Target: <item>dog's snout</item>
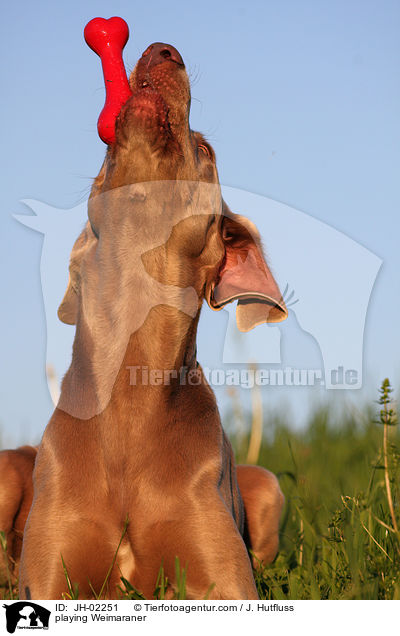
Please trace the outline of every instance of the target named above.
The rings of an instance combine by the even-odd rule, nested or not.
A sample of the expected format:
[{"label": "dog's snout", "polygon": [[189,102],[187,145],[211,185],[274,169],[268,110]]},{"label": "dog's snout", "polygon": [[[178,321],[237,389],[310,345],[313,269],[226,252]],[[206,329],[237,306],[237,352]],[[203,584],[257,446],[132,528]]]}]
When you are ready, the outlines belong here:
[{"label": "dog's snout", "polygon": [[172,45],[161,43],[155,43],[150,45],[143,54],[141,58],[149,58],[145,60],[146,64],[149,68],[153,67],[161,63],[169,60],[174,62],[181,66],[185,66],[183,60],[180,54]]}]

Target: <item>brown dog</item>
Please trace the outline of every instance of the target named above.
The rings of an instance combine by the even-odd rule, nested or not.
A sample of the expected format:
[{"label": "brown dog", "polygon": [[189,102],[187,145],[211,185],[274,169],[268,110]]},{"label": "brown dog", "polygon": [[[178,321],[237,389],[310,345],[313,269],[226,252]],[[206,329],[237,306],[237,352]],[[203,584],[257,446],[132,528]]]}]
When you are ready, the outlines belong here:
[{"label": "brown dog", "polygon": [[7,566],[12,579],[16,580],[18,572],[18,565],[22,548],[22,540],[24,528],[31,504],[33,495],[32,474],[37,451],[36,447],[24,446],[13,450],[4,450],[0,452],[0,531],[4,532],[7,543],[7,553],[0,554],[0,578],[3,582],[7,577]]},{"label": "brown dog", "polygon": [[238,476],[246,509],[246,534],[257,558],[271,560],[277,551],[277,534],[282,498],[276,478],[262,469],[245,467],[236,472],[231,446],[222,428],[214,396],[196,359],[196,332],[203,298],[216,310],[238,298],[237,320],[240,329],[247,330],[262,322],[283,320],[288,313],[264,257],[257,231],[250,221],[232,214],[222,200],[213,150],[202,136],[189,128],[190,87],[182,58],[173,46],[158,44],[148,47],[129,78],[133,95],[123,107],[116,124],[116,142],[109,147],[103,166],[93,186],[88,208],[89,222],[72,250],[70,282],[58,315],[65,321],[76,324],[72,362],[62,384],[60,401],[42,439],[34,475],[34,500],[25,532],[21,564],[20,591],[22,598],[57,599],[67,590],[61,555],[72,582],[78,583],[80,597],[92,597],[94,593],[115,598],[121,574],[148,598],[152,597],[161,563],[174,593],[176,556],[187,569],[187,598],[202,599],[211,588],[210,597],[227,599],[258,598],[250,562],[243,536],[245,516],[237,481]]}]

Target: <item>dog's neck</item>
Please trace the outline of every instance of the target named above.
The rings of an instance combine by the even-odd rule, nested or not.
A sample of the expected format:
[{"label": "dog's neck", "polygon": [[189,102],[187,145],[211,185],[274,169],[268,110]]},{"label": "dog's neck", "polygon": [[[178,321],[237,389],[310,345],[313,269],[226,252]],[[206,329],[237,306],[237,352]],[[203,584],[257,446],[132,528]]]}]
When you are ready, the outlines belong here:
[{"label": "dog's neck", "polygon": [[[158,393],[166,395],[171,391],[176,392],[177,385],[186,385],[187,375],[197,368],[196,351],[196,339],[200,308],[194,318],[172,307],[161,305],[151,309],[143,325],[134,333],[126,336],[127,346],[113,378],[109,376],[113,369],[103,357],[104,344],[88,337],[87,326],[78,322],[71,365],[63,381],[60,400],[58,407],[76,418],[86,420],[114,408],[118,410],[121,403],[128,401],[138,403],[149,399],[154,401]],[[108,347],[112,347],[113,335],[111,332]]]},{"label": "dog's neck", "polygon": [[220,190],[213,185],[199,189],[196,185],[165,183],[130,188],[125,187],[94,198],[89,209],[90,222],[101,225],[98,242],[86,254],[81,267],[82,280],[72,364],[63,381],[59,407],[75,417],[88,419],[103,412],[109,405],[113,396],[139,395],[145,387],[132,386],[128,367],[148,367],[157,383],[161,372],[179,373],[182,367],[194,367],[196,363],[195,344],[197,325],[204,288],[204,273],[200,263],[194,265],[184,246],[188,242],[187,226],[193,234],[193,223],[199,223],[199,236],[205,234],[204,215],[198,213],[214,203]]},{"label": "dog's neck", "polygon": [[152,387],[152,400],[155,393],[154,389],[158,389],[160,393],[167,394],[172,391],[176,392],[176,386],[180,384],[185,385],[185,378],[197,368],[196,349],[196,342],[197,328],[200,311],[193,320],[172,308],[163,306],[153,309],[142,328],[136,333],[131,336],[113,391],[113,400],[123,400],[128,396],[140,400],[148,398],[148,387]]},{"label": "dog's neck", "polygon": [[193,368],[196,364],[196,342],[197,328],[200,312],[192,319],[174,308],[162,306],[151,309],[148,317],[142,327],[134,334],[130,338],[121,369],[131,366],[146,366],[149,370],[172,371],[179,371],[182,367]]}]

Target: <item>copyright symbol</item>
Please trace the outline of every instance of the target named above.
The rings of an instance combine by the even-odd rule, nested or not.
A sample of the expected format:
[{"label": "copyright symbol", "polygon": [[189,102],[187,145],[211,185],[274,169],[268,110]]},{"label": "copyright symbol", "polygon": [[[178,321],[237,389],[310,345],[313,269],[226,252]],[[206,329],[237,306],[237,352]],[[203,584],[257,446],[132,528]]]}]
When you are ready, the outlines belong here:
[{"label": "copyright symbol", "polygon": [[135,604],[134,606],[134,610],[137,611],[141,611],[142,609],[142,605],[140,604]]}]

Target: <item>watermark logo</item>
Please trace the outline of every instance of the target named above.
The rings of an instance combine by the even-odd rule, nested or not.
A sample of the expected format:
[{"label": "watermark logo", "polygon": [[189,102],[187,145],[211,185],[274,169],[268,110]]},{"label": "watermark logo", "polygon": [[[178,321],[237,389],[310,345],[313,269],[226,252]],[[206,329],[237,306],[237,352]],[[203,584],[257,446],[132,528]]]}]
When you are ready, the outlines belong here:
[{"label": "watermark logo", "polygon": [[[236,303],[226,306],[217,314],[207,308],[203,311],[199,326],[198,347],[203,365],[210,368],[210,383],[217,386],[224,370],[227,385],[227,366],[234,366],[239,372],[239,386],[243,385],[240,374],[241,365],[256,364],[264,374],[263,384],[279,386],[308,386],[318,384],[328,389],[356,389],[362,387],[364,330],[368,307],[375,280],[382,263],[381,259],[358,243],[332,227],[294,208],[261,196],[233,188],[223,187],[222,193],[232,209],[250,218],[259,229],[265,248],[269,266],[283,294],[289,315],[286,321],[272,325],[263,324],[246,333],[239,332],[236,325]],[[37,201],[25,200],[35,215],[20,215],[16,217],[20,222],[44,234],[41,268],[41,278],[47,325],[47,362],[54,366],[58,377],[62,377],[69,366],[74,330],[58,321],[57,310],[68,282],[68,262],[71,249],[87,218],[87,202],[69,210],[58,210]],[[146,215],[136,225],[132,241],[137,267],[151,292],[144,296],[147,302],[135,308],[136,324],[132,323],[133,331],[141,326],[151,308],[163,302],[193,315],[196,300],[193,288],[179,288],[152,280],[144,269],[142,256],[166,242],[174,226],[156,210],[150,220]],[[140,203],[149,195],[137,186],[131,197]],[[158,200],[163,200],[158,190],[166,185],[153,184]],[[184,207],[186,216],[198,214],[192,205],[191,211]],[[211,196],[210,192],[204,191],[200,196]],[[182,220],[174,218],[174,224]]]},{"label": "watermark logo", "polygon": [[43,629],[48,629],[51,612],[47,609],[38,604],[27,601],[21,601],[3,605],[6,615],[6,626],[7,632],[12,634],[15,633],[16,629],[28,629],[32,630]]},{"label": "watermark logo", "polygon": [[[182,367],[178,369],[160,369],[150,368],[145,365],[131,365],[126,367],[129,373],[129,385],[134,386],[169,386],[175,382],[182,386],[194,386],[202,384],[204,380],[213,387],[225,386],[251,389],[255,386],[280,386],[291,387],[308,386],[325,386],[325,380],[321,369],[302,369],[290,367],[278,368],[269,368],[263,367],[259,368],[254,364],[247,368],[210,368],[206,366],[194,368]],[[348,370],[341,367],[331,370],[330,384],[350,387],[358,383],[357,370]]]}]

